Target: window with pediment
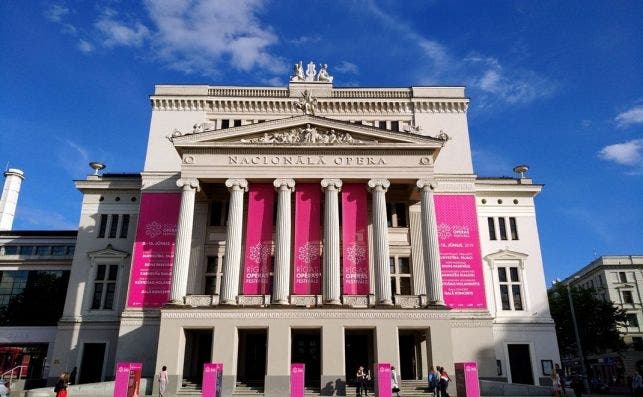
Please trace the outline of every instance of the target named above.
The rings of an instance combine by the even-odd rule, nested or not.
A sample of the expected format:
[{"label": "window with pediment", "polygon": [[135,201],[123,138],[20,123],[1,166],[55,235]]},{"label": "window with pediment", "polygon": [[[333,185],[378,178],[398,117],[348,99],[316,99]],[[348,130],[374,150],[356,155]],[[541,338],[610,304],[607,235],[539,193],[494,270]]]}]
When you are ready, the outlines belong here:
[{"label": "window with pediment", "polygon": [[507,250],[503,250],[496,253],[488,255],[485,258],[491,270],[494,290],[494,296],[496,311],[508,313],[515,312],[522,312],[526,311],[528,306],[526,290],[527,288],[527,282],[524,271],[527,255],[520,253]]}]

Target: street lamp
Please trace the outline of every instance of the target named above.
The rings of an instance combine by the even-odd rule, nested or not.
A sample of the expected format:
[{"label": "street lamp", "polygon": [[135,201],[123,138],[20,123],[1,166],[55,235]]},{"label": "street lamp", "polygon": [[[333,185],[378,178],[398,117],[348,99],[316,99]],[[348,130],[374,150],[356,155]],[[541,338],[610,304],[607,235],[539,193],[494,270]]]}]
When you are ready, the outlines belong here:
[{"label": "street lamp", "polygon": [[578,328],[575,313],[573,301],[571,291],[570,285],[572,280],[579,278],[577,275],[574,279],[569,281],[565,284],[569,301],[571,314],[572,318],[573,327],[576,341],[577,348],[577,352],[580,358],[583,383],[584,387],[587,392],[590,392],[589,384],[584,360]]}]

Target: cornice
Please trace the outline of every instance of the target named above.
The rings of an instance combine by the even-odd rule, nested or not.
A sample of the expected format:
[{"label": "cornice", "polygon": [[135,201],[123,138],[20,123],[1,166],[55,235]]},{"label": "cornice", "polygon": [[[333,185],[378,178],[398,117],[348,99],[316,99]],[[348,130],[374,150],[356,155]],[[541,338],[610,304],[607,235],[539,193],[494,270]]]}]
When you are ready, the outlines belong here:
[{"label": "cornice", "polygon": [[75,183],[75,187],[81,191],[92,190],[140,190],[142,185],[141,178],[137,177],[138,178],[106,179],[98,179],[76,180]]}]

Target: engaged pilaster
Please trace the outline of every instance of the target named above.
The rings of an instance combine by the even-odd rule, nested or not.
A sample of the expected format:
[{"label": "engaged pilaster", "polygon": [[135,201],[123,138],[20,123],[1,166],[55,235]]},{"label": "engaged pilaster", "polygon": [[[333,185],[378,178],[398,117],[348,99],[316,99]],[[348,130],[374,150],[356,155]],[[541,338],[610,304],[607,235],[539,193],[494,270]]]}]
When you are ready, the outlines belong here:
[{"label": "engaged pilaster", "polygon": [[188,276],[193,223],[195,200],[196,192],[199,187],[199,183],[197,179],[182,179],[177,180],[177,184],[182,190],[180,209],[175,244],[175,249],[173,263],[172,285],[171,286],[170,299],[171,303],[178,304],[183,304],[183,298],[186,296]]},{"label": "engaged pilaster", "polygon": [[341,287],[340,256],[339,207],[338,195],[343,182],[339,179],[322,179],[321,185],[325,193],[324,229],[323,262],[323,301],[327,304],[340,304],[340,285]]},{"label": "engaged pilaster", "polygon": [[272,297],[272,303],[279,304],[288,304],[290,281],[291,255],[291,194],[294,189],[295,183],[294,179],[276,179],[273,183],[278,193],[277,215],[276,222],[275,262],[274,275],[274,281]]},{"label": "engaged pilaster", "polygon": [[227,233],[225,251],[220,299],[220,304],[236,304],[239,287],[239,279],[241,259],[242,226],[243,220],[243,195],[247,190],[248,184],[246,179],[227,179],[225,184],[230,193],[230,198],[228,216]]},{"label": "engaged pilaster", "polygon": [[391,183],[385,179],[372,179],[368,181],[368,188],[372,193],[373,236],[374,248],[373,246],[375,274],[375,292],[377,304],[384,305],[392,305],[390,275],[388,234],[388,229],[386,211],[386,203],[385,194]]},{"label": "engaged pilaster", "polygon": [[416,184],[421,193],[421,219],[423,247],[423,252],[427,297],[430,304],[443,305],[443,298],[438,235],[437,230],[437,226],[431,181],[428,179],[419,179]]}]

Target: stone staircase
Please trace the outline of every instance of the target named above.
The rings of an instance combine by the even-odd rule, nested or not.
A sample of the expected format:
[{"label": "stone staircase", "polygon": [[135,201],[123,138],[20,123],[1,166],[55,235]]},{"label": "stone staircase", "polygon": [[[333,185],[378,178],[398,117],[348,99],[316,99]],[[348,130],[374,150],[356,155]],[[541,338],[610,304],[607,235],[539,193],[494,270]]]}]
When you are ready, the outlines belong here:
[{"label": "stone staircase", "polygon": [[180,389],[177,393],[177,395],[186,396],[201,396],[201,384],[187,379],[183,379],[182,383],[182,387]]},{"label": "stone staircase", "polygon": [[241,396],[245,397],[247,396],[260,397],[264,395],[264,385],[263,381],[238,381],[234,390],[233,395],[241,397]]},{"label": "stone staircase", "polygon": [[[405,397],[431,397],[435,394],[428,392],[427,384],[427,380],[402,380],[400,384],[400,396]],[[356,387],[353,385],[346,385],[346,397],[352,397],[356,396]],[[374,396],[374,392],[371,385],[369,388],[368,393],[369,396]]]}]

